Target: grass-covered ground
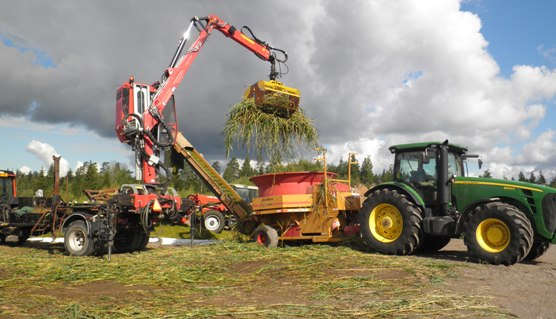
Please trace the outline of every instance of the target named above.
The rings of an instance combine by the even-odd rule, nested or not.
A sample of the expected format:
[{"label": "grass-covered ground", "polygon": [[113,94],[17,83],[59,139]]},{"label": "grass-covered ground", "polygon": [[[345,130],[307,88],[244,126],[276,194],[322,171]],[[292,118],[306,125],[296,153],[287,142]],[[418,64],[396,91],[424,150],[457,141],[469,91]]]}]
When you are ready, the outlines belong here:
[{"label": "grass-covered ground", "polygon": [[[21,247],[0,245],[0,318],[457,318],[508,317],[504,312],[488,304],[488,300],[477,296],[446,293],[444,281],[455,274],[454,268],[466,266],[424,257],[408,257],[386,256],[362,251],[357,244],[346,246],[312,245],[266,249],[251,243],[239,243],[230,239],[224,239],[210,246],[155,247],[139,253],[113,255],[111,261],[98,257],[72,257],[64,255],[60,244],[38,244],[28,243]],[[172,228],[163,231],[173,232]],[[233,237],[228,233],[224,237]]]}]

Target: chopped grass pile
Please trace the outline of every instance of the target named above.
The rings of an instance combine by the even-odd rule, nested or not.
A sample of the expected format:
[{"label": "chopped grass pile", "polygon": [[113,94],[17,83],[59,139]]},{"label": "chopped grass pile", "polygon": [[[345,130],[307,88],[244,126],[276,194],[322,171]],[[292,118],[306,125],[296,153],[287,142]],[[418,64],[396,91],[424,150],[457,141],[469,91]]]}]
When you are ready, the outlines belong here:
[{"label": "chopped grass pile", "polygon": [[254,99],[246,99],[232,106],[231,110],[224,128],[226,152],[228,156],[235,144],[240,145],[246,148],[250,151],[255,151],[258,156],[266,156],[271,159],[277,158],[281,159],[292,156],[298,145],[306,144],[311,147],[317,146],[318,133],[312,122],[301,109],[292,114],[289,119],[282,118],[271,112],[273,105],[280,107],[288,104],[287,100],[281,101],[276,101],[277,97],[272,97],[272,101],[265,101],[263,104],[265,112],[255,105]]},{"label": "chopped grass pile", "polygon": [[372,254],[344,246],[312,245],[267,250],[255,244],[239,244],[228,240],[210,246],[153,248],[141,253],[114,254],[111,263],[99,257],[70,257],[62,254],[60,245],[34,246],[30,242],[22,247],[0,245],[0,318],[256,318],[463,318],[514,318],[490,304],[485,296],[457,295],[446,292],[442,281],[454,273],[456,265],[427,258],[388,256]]}]

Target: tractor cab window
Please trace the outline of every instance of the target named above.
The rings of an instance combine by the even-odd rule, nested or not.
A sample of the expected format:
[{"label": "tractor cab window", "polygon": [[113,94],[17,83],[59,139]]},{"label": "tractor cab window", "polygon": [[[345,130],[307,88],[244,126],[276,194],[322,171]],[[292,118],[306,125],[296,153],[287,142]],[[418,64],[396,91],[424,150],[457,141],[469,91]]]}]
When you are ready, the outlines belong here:
[{"label": "tractor cab window", "polygon": [[448,155],[448,176],[464,176],[463,172],[462,163],[460,159],[460,157],[455,154],[450,152]]},{"label": "tractor cab window", "polygon": [[424,160],[424,156],[422,152],[407,152],[398,154],[396,161],[397,172],[395,176],[396,180],[415,185],[421,185],[427,182],[433,186],[436,179],[436,158],[435,153],[432,151],[428,152],[427,161]]},{"label": "tractor cab window", "polygon": [[0,203],[6,203],[10,200],[13,195],[12,182],[12,180],[8,178],[0,178]]}]

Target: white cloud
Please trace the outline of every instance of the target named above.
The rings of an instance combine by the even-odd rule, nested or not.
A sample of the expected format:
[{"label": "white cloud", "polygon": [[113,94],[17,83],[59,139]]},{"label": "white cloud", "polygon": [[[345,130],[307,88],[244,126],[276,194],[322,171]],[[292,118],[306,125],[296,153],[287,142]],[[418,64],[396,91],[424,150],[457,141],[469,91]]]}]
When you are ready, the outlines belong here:
[{"label": "white cloud", "polygon": [[27,174],[33,170],[29,167],[24,165],[22,166],[17,170],[20,172],[24,174]]},{"label": "white cloud", "polygon": [[[53,146],[46,143],[41,142],[37,140],[32,140],[27,146],[26,150],[33,155],[38,159],[44,163],[47,168],[54,163],[53,156],[60,156],[56,151]],[[69,164],[67,160],[61,157],[60,162],[60,176],[65,176],[69,169]]]}]

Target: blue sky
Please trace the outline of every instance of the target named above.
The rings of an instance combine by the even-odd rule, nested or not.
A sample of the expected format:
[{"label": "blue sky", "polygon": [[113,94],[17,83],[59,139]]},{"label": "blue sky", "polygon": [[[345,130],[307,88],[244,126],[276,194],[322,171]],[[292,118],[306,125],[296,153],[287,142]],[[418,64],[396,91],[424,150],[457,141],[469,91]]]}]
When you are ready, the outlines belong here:
[{"label": "blue sky", "polygon": [[[556,38],[554,34],[556,27],[556,20],[554,16],[556,9],[556,1],[545,0],[521,1],[487,0],[471,0],[462,2],[462,10],[470,11],[479,15],[482,22],[481,32],[489,43],[488,51],[498,63],[501,75],[507,77],[511,76],[514,65],[546,66],[552,69],[556,68]],[[556,101],[546,101],[550,108],[546,116],[535,131],[538,133],[548,128],[555,128],[556,118]]]},{"label": "blue sky", "polygon": [[[358,151],[362,156],[371,155],[377,169],[387,167],[392,160],[387,151],[387,145],[423,139],[442,139],[446,136],[485,155],[494,164],[487,167],[505,176],[517,173],[510,166],[526,171],[541,168],[556,175],[556,163],[526,154],[536,144],[548,145],[542,152],[555,154],[553,132],[556,121],[555,95],[550,93],[538,101],[527,100],[521,111],[532,113],[522,123],[520,134],[528,138],[516,138],[511,128],[498,128],[491,122],[482,123],[480,114],[469,123],[457,121],[457,110],[448,110],[455,115],[441,127],[424,116],[422,127],[412,127],[410,121],[406,130],[390,129],[384,115],[397,122],[395,116],[416,109],[415,105],[404,105],[403,93],[420,102],[444,96],[460,100],[457,88],[433,94],[425,85],[435,73],[434,62],[454,53],[459,39],[450,39],[445,52],[442,46],[446,39],[432,19],[451,24],[454,0],[417,2],[407,1],[396,7],[397,1],[375,3],[381,12],[374,13],[338,5],[334,2],[313,1],[298,6],[296,1],[249,3],[252,14],[225,2],[211,3],[180,1],[166,3],[192,15],[218,11],[230,20],[258,27],[260,34],[287,49],[290,54],[290,73],[285,81],[301,88],[307,113],[314,118],[323,143],[329,147],[331,160],[337,161],[346,149]],[[132,151],[112,136],[114,93],[118,85],[132,73],[149,84],[158,78],[186,21],[149,2],[140,2],[139,8],[151,4],[152,10],[138,10],[152,14],[152,24],[137,22],[124,4],[112,3],[110,8],[100,8],[98,4],[81,2],[61,1],[54,5],[22,3],[0,14],[0,71],[14,76],[5,78],[1,93],[4,98],[15,91],[17,96],[0,105],[0,135],[9,154],[0,161],[0,168],[15,169],[25,166],[38,171],[45,163],[34,143],[34,151],[27,148],[35,140],[49,146],[66,159],[72,170],[81,162],[91,160],[95,162],[117,161],[129,164]],[[556,1],[463,0],[461,10],[477,14],[481,23],[480,33],[488,43],[486,50],[501,70],[496,76],[509,81],[515,75],[514,66],[545,67],[549,73],[556,69],[556,18]],[[184,134],[211,160],[225,161],[219,126],[225,119],[223,110],[210,110],[211,105],[230,104],[231,84],[246,73],[260,73],[256,59],[225,41],[211,38],[211,48],[206,48],[186,78],[191,78],[178,93],[178,102],[193,98],[195,116],[181,105],[178,111]],[[425,43],[430,37],[441,44],[402,53],[398,44],[413,38],[416,34],[400,33],[393,21],[401,25],[415,23]],[[152,33],[149,48],[134,47],[132,42],[122,43],[123,53],[112,43],[120,43],[129,36],[122,24]],[[365,118],[374,119],[373,115],[354,113],[361,109],[368,113],[381,108],[398,110],[396,114],[376,113],[380,120],[371,124],[364,123]],[[268,6],[274,6],[275,11],[290,15],[290,24],[268,12]],[[470,46],[478,43],[472,31],[457,34],[463,41],[472,39]],[[214,80],[205,70],[210,67],[221,81],[211,86],[201,85]],[[164,32],[156,32],[156,18],[168,21]],[[29,25],[16,18],[22,12],[38,25]],[[462,19],[463,31],[473,29],[473,21]],[[438,114],[434,106],[423,106],[423,113]],[[453,129],[451,119],[460,126],[477,126],[472,129]],[[424,64],[416,56],[424,52],[431,55]],[[225,52],[239,63],[231,64],[218,50]],[[499,96],[489,90],[486,94],[495,104]],[[93,31],[81,30],[88,22],[96,24]],[[355,81],[351,87],[340,87],[338,83]],[[477,69],[466,74],[471,77],[484,70]],[[481,135],[482,126],[490,128],[488,134]],[[446,25],[451,30],[461,31],[457,25]],[[363,75],[360,79],[353,75],[359,70]],[[394,87],[391,83],[403,83],[402,88]],[[536,102],[544,107],[529,107]],[[92,90],[80,90],[90,84]],[[373,65],[374,60],[387,62]],[[42,101],[42,95],[53,95]],[[543,141],[537,137],[549,134]],[[66,88],[77,87],[76,93]],[[150,54],[148,60],[140,54]],[[447,65],[460,63],[457,59]],[[362,1],[360,8],[370,1]],[[387,32],[396,29],[392,36]],[[477,53],[476,47],[469,55]]]}]

